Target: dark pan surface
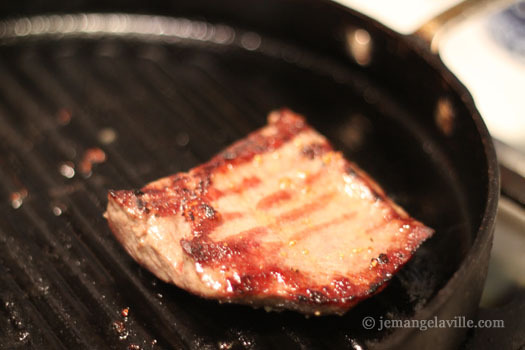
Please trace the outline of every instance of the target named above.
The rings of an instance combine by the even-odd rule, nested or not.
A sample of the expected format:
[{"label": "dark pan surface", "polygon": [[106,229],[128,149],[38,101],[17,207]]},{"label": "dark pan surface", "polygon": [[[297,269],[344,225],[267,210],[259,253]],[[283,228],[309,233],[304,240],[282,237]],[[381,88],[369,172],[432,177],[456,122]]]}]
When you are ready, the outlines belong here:
[{"label": "dark pan surface", "polygon": [[[141,349],[274,348],[355,348],[359,345],[371,346],[388,333],[362,329],[361,320],[365,316],[399,319],[413,316],[446,282],[458,266],[471,243],[472,233],[464,196],[453,169],[447,166],[447,156],[419,120],[430,117],[415,115],[361,73],[322,56],[253,34],[221,27],[212,34],[194,34],[203,27],[183,21],[192,40],[163,35],[32,35],[5,40],[0,50],[0,208],[4,214],[0,224],[0,315],[0,348],[98,348]],[[108,189],[135,188],[164,175],[186,170],[206,160],[230,143],[263,125],[268,111],[285,105],[303,114],[343,152],[377,179],[391,196],[414,216],[437,230],[434,238],[427,242],[384,291],[342,317],[307,318],[290,312],[277,313],[203,300],[158,280],[136,264],[115,241],[103,217]],[[79,165],[87,148],[102,148],[108,159],[94,166],[90,174],[81,173]],[[129,306],[128,318],[121,313]]]}]

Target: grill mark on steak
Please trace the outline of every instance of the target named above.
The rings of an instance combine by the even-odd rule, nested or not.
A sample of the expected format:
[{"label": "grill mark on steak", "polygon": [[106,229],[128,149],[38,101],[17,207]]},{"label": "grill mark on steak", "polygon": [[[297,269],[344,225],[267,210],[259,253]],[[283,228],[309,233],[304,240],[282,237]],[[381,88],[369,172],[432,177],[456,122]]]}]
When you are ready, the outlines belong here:
[{"label": "grill mark on steak", "polygon": [[[275,224],[267,226],[259,226],[248,229],[232,235],[228,240],[214,242],[204,239],[199,236],[190,241],[186,240],[181,241],[184,251],[193,257],[200,263],[208,263],[221,264],[226,260],[230,260],[248,249],[247,241],[255,242],[260,236],[269,232],[269,231],[282,226],[283,222],[289,223],[311,214],[312,212],[321,208],[334,196],[334,193],[328,193],[320,196],[314,199],[313,203],[309,203],[280,215]],[[348,213],[337,219],[307,228],[292,236],[292,237],[298,241],[306,236],[306,234],[315,232],[322,228],[324,228],[344,222],[352,217],[354,213]],[[276,256],[275,252],[265,252],[266,259]],[[274,245],[274,248],[279,247],[283,245]],[[253,247],[259,247],[256,243]]]},{"label": "grill mark on steak", "polygon": [[222,214],[222,217],[224,221],[228,221],[238,219],[244,217],[245,214],[241,212],[227,212]]},{"label": "grill mark on steak", "polygon": [[[267,210],[283,202],[292,200],[294,195],[293,191],[281,189],[264,197],[257,203],[256,208],[257,209]],[[306,187],[311,186],[322,177],[323,172],[322,170],[313,174],[305,175],[304,184]],[[303,190],[304,186],[298,186]]]},{"label": "grill mark on steak", "polygon": [[273,207],[279,203],[283,201],[289,200],[293,197],[292,196],[291,192],[287,190],[279,190],[267,196],[262,198],[256,205],[256,209],[265,209],[263,210],[269,209]]},{"label": "grill mark on steak", "polygon": [[321,178],[323,174],[323,172],[322,170],[313,174],[307,175],[304,181],[305,185],[310,186],[311,186]]},{"label": "grill mark on steak", "polygon": [[278,216],[278,222],[291,222],[299,219],[303,217],[307,216],[320,209],[324,207],[335,195],[335,193],[327,193],[319,196],[313,199],[311,203],[304,204],[303,206],[288,211]]},{"label": "grill mark on steak", "polygon": [[[355,165],[343,159],[340,153],[333,152],[329,143],[306,124],[303,118],[287,110],[270,114],[268,126],[235,143],[206,163],[182,174],[177,174],[151,183],[138,191],[110,191],[107,215],[111,229],[133,257],[164,280],[173,282],[199,295],[229,301],[284,307],[307,313],[343,313],[362,299],[380,291],[399,267],[405,264],[415,250],[433,231],[410,217],[390,200],[376,183]],[[309,242],[324,255],[324,240],[343,239],[341,243],[345,249],[351,249],[353,243],[339,230],[329,233],[331,227],[352,221],[358,232],[347,233],[362,239],[373,231],[390,229],[390,240],[372,253],[362,252],[359,259],[349,261],[366,264],[360,268],[352,264],[332,262],[324,268],[307,255],[301,255],[300,249]],[[237,184],[228,189],[226,185],[238,167],[254,167],[249,162],[256,156],[279,151],[284,147],[290,159],[278,164],[288,171],[308,170],[289,188],[275,190],[270,179],[248,174],[257,170],[245,168],[244,177],[236,177]],[[339,205],[323,212],[325,220],[305,226],[297,220],[327,208],[332,201]],[[380,219],[369,218],[364,209],[379,206]],[[324,180],[316,189],[317,196],[301,195],[301,191],[315,186],[320,179]],[[347,184],[355,186],[356,194],[344,193]],[[297,201],[298,207],[282,212],[291,201]],[[246,189],[258,189],[248,196],[239,197]],[[152,226],[159,232],[153,236],[149,233]],[[367,230],[368,219],[376,223]],[[235,205],[247,206],[241,212]],[[325,238],[316,236],[326,231]],[[261,169],[268,165],[261,161]],[[142,245],[151,248],[142,251]],[[334,255],[338,252],[325,252]]]},{"label": "grill mark on steak", "polygon": [[252,176],[244,178],[243,179],[240,184],[235,185],[230,188],[226,190],[220,191],[221,195],[214,198],[217,199],[223,196],[226,196],[234,194],[240,194],[249,189],[254,188],[261,184],[261,180],[256,176]]},{"label": "grill mark on steak", "polygon": [[306,228],[295,233],[291,236],[291,240],[297,242],[304,239],[310,235],[319,231],[322,229],[341,224],[355,217],[356,213],[354,212],[348,212],[337,218],[314,225]]}]

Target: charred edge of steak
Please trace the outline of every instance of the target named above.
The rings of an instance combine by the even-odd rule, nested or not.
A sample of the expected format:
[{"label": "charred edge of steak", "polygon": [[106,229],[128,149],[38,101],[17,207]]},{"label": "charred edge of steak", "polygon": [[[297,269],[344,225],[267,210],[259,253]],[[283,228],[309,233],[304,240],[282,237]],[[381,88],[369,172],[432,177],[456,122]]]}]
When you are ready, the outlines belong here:
[{"label": "charred edge of steak", "polygon": [[195,262],[203,264],[211,263],[216,264],[222,264],[227,262],[231,262],[236,258],[249,251],[252,251],[258,247],[258,244],[247,238],[240,240],[231,240],[214,242],[204,235],[190,240],[182,239],[180,243],[185,253],[192,258]]},{"label": "charred edge of steak", "polygon": [[[196,261],[205,263],[211,261],[215,264],[223,264],[244,271],[238,279],[228,278],[228,281],[232,288],[232,294],[228,299],[233,300],[262,295],[265,290],[269,289],[279,281],[293,287],[294,293],[284,298],[299,304],[324,307],[328,306],[335,310],[346,310],[362,300],[378,293],[386,287],[393,274],[407,262],[409,257],[433,231],[419,224],[413,228],[413,239],[406,244],[410,254],[403,249],[384,252],[372,259],[368,270],[362,272],[360,276],[362,280],[369,281],[369,284],[357,284],[353,282],[351,277],[335,277],[330,285],[318,285],[314,279],[305,275],[302,271],[295,269],[284,270],[276,266],[266,265],[257,267],[250,264],[252,259],[259,261],[262,256],[270,256],[275,249],[275,246],[265,250],[261,247],[247,246],[242,244],[236,245],[232,241],[224,246],[224,242],[215,242],[202,245],[191,242],[184,242],[183,247]],[[354,278],[357,282],[360,278]]]},{"label": "charred edge of steak", "polygon": [[284,108],[270,114],[268,118],[268,126],[276,129],[275,133],[268,135],[263,134],[258,130],[250,134],[245,138],[236,142],[214,157],[208,162],[194,169],[193,173],[197,173],[201,172],[208,173],[224,169],[229,164],[236,165],[251,160],[255,155],[274,151],[301,132],[310,128],[303,117],[299,116],[288,109]]},{"label": "charred edge of steak", "polygon": [[325,154],[333,149],[327,141],[322,143],[316,142],[318,143],[313,143],[303,146],[301,150],[301,154],[309,159],[313,159],[318,158]]},{"label": "charred edge of steak", "polygon": [[387,198],[387,196],[383,189],[366,173],[358,168],[356,165],[348,161],[346,161],[345,169],[345,173],[351,176],[354,176],[365,182],[365,183],[370,190],[376,201],[385,201]]}]

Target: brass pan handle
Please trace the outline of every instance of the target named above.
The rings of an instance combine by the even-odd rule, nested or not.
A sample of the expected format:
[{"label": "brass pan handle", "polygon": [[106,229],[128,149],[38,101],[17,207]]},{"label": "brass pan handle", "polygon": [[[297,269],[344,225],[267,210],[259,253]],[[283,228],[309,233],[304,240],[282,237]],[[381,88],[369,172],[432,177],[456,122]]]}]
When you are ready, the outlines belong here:
[{"label": "brass pan handle", "polygon": [[[502,202],[511,204],[500,206],[500,210],[507,212],[507,207],[511,205],[516,208],[514,212],[521,211],[521,221],[525,215],[525,155],[500,141],[494,138],[495,146],[500,166],[502,194],[513,201],[506,200]],[[515,0],[464,0],[427,21],[416,30],[413,35],[422,39],[433,53],[437,54],[439,49],[440,34],[443,33],[447,26],[456,23],[478,12],[491,6],[507,6],[515,2]]]},{"label": "brass pan handle", "polygon": [[477,11],[481,10],[492,4],[512,3],[515,1],[505,0],[464,0],[427,21],[412,34],[422,39],[428,46],[433,53],[437,53],[438,51],[439,37],[441,32],[450,24],[459,20],[466,18]]}]

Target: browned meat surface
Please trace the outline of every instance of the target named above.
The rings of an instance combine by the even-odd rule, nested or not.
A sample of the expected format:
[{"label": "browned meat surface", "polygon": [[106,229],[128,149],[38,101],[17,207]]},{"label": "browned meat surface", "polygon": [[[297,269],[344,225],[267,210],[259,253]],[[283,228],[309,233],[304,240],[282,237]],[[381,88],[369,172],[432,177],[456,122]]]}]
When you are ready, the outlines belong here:
[{"label": "browned meat surface", "polygon": [[237,142],[209,161],[185,173],[179,173],[153,182],[138,191],[110,191],[106,216],[113,232],[131,256],[161,279],[204,297],[277,309],[292,309],[308,314],[343,313],[360,301],[380,291],[402,265],[406,263],[417,248],[433,231],[411,217],[402,209],[391,201],[374,181],[354,164],[344,159],[340,152],[335,152],[325,138],[306,124],[302,117],[284,109],[270,114],[267,125]]}]

